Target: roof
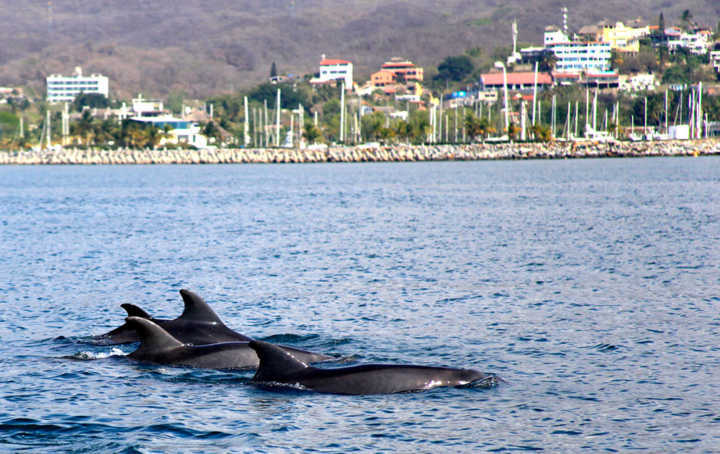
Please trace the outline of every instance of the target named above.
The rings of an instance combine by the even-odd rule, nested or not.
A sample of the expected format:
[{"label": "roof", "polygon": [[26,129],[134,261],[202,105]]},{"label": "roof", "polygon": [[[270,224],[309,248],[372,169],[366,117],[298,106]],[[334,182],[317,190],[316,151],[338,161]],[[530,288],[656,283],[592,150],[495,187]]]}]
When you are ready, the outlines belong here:
[{"label": "roof", "polygon": [[416,65],[409,61],[392,61],[388,62],[385,62],[382,66],[382,68],[391,67],[416,67],[414,66]]},{"label": "roof", "polygon": [[[521,84],[526,85],[530,85],[534,84],[535,72],[511,72],[507,74],[507,83],[510,85],[516,85]],[[481,74],[481,81],[483,85],[503,85],[504,81],[502,72],[495,73]],[[542,72],[537,72],[537,83],[540,85],[547,85],[552,84],[552,79],[548,73]]]},{"label": "roof", "polygon": [[351,64],[351,62],[349,61],[338,59],[329,59],[325,58],[320,62],[320,66],[342,65]]},{"label": "roof", "polygon": [[616,78],[619,76],[618,73],[612,72],[610,73],[587,73],[586,76],[588,78]]},{"label": "roof", "polygon": [[577,79],[581,78],[579,73],[557,72],[553,71],[551,76],[555,79]]},{"label": "roof", "polygon": [[586,26],[582,26],[579,30],[578,33],[582,35],[595,34],[599,34],[601,30],[599,29],[601,28],[597,25],[584,25]]}]

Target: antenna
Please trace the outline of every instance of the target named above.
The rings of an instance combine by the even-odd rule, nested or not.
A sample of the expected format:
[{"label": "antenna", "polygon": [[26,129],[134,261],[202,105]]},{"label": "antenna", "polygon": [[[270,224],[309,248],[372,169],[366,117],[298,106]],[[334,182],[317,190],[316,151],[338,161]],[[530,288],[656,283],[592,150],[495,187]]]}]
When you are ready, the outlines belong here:
[{"label": "antenna", "polygon": [[515,18],[512,23],[513,46],[513,57],[517,52],[517,41],[518,31],[517,22]]},{"label": "antenna", "polygon": [[47,20],[48,34],[51,34],[53,30],[54,21],[53,16],[53,6],[52,1],[48,1],[47,4]]},{"label": "antenna", "polygon": [[566,36],[570,36],[568,34],[568,26],[567,22],[568,14],[568,8],[564,5],[561,9],[563,17],[563,30]]}]

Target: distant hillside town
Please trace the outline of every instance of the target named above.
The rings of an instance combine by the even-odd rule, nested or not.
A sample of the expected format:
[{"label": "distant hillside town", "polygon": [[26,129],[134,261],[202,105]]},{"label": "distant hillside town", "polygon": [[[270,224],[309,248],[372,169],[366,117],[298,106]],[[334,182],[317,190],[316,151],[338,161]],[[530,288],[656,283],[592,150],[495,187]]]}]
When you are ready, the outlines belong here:
[{"label": "distant hillside town", "polygon": [[491,50],[476,47],[461,55],[447,56],[436,68],[422,68],[406,57],[391,56],[364,81],[357,81],[350,56],[320,56],[315,74],[298,75],[279,72],[276,62],[271,63],[268,81],[246,92],[219,95],[203,100],[184,99],[180,94],[163,100],[145,98],[140,94],[128,101],[112,98],[112,80],[101,74],[86,75],[78,66],[71,75],[54,74],[47,76],[45,96],[34,96],[24,87],[0,87],[0,148],[100,147],[104,148],[317,147],[333,144],[386,143],[468,143],[477,141],[632,140],[688,139],[720,135],[720,31],[697,25],[688,10],[674,25],[667,25],[661,12],[654,24],[640,19],[592,24],[570,29],[566,8],[561,9],[561,24],[546,26],[541,44],[518,44],[518,24],[514,21],[508,33],[508,47]]}]

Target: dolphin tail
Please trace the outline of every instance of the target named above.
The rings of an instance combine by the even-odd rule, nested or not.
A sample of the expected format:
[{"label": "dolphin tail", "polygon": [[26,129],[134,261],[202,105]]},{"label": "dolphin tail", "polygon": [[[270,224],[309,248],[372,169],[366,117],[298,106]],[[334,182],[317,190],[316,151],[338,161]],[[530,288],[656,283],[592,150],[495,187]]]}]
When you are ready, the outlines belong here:
[{"label": "dolphin tail", "polygon": [[309,368],[308,364],[301,361],[296,358],[290,353],[273,344],[254,340],[249,342],[249,346],[254,349],[259,358],[259,366],[253,380],[260,382],[266,382],[279,381],[284,376],[292,375],[296,373]]},{"label": "dolphin tail", "polygon": [[220,318],[200,296],[189,290],[181,288],[180,293],[183,299],[184,305],[184,310],[179,319],[182,320],[187,320],[216,323],[224,325]]},{"label": "dolphin tail", "polygon": [[130,355],[145,354],[145,353],[162,351],[185,345],[175,338],[162,328],[152,321],[147,319],[132,316],[125,319],[126,323],[131,327],[135,329],[140,339],[140,347],[134,352]]},{"label": "dolphin tail", "polygon": [[138,317],[148,319],[152,318],[148,313],[139,307],[135,305],[127,303],[123,303],[125,304],[121,304],[121,307],[126,310],[129,317]]}]

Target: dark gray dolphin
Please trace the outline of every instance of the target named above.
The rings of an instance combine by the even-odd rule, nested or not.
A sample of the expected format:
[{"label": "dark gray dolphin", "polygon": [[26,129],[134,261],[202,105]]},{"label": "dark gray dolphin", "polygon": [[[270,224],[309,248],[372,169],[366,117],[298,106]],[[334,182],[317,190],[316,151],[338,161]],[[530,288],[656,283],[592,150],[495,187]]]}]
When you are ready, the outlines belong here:
[{"label": "dark gray dolphin", "polygon": [[[218,316],[200,296],[189,290],[184,289],[180,291],[184,304],[184,311],[177,319],[156,319],[140,308],[128,303],[120,305],[127,311],[129,317],[138,317],[148,319],[160,326],[183,343],[200,345],[224,342],[247,342],[253,339],[227,327]],[[139,338],[135,329],[125,324],[95,338],[98,342],[109,345],[138,342]]]},{"label": "dark gray dolphin", "polygon": [[382,394],[425,390],[443,386],[460,386],[481,382],[494,383],[495,377],[475,370],[411,365],[391,365],[373,364],[341,368],[327,369],[312,367],[292,354],[266,342],[252,341],[248,345],[255,350],[260,359],[260,365],[252,381],[259,384],[272,386],[277,384],[298,385],[307,389],[319,392],[341,394]]},{"label": "dark gray dolphin", "polygon": [[[146,318],[132,316],[125,319],[128,327],[137,331],[140,342],[139,347],[127,356],[135,360],[159,364],[214,369],[255,369],[259,364],[259,360],[255,351],[249,347],[248,342],[225,342],[202,345],[195,345],[183,343],[154,322]],[[324,361],[331,357],[284,346],[278,349],[308,362]]]}]

